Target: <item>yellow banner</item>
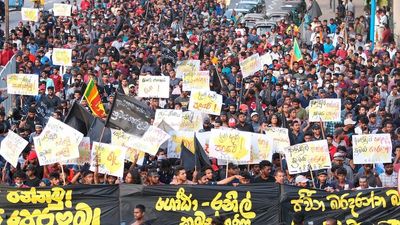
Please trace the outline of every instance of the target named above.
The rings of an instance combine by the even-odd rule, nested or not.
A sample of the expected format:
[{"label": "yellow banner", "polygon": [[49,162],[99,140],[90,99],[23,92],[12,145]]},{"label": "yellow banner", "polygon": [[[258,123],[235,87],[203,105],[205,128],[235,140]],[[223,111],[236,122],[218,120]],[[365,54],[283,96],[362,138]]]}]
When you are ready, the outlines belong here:
[{"label": "yellow banner", "polygon": [[308,142],[291,146],[285,149],[285,157],[287,162],[289,173],[292,174],[307,172],[311,170],[315,170],[326,169],[331,168],[331,162],[328,147],[327,140],[316,141]]},{"label": "yellow banner", "polygon": [[183,91],[202,90],[210,90],[210,78],[209,71],[191,71],[189,72],[184,74],[183,78],[182,89]]},{"label": "yellow banner", "polygon": [[38,95],[39,80],[39,76],[36,74],[8,74],[7,77],[7,92],[8,94],[27,95],[34,96]]},{"label": "yellow banner", "polygon": [[96,164],[97,162],[98,166],[98,172],[104,174],[111,175],[123,178],[124,166],[124,162],[125,156],[127,149],[126,147],[107,144],[97,142],[93,142],[92,149],[91,165],[90,170],[95,172]]},{"label": "yellow banner", "polygon": [[24,21],[29,21],[38,22],[39,20],[39,9],[35,8],[21,8],[21,19]]},{"label": "yellow banner", "polygon": [[229,161],[250,161],[251,138],[251,133],[238,131],[239,130],[228,129],[224,130],[220,129],[212,129],[209,142],[209,156],[212,157]]},{"label": "yellow banner", "polygon": [[370,134],[366,135],[352,135],[353,151],[353,158],[355,164],[364,164],[385,163],[390,163],[392,160],[391,156],[392,154],[392,143],[390,134]]},{"label": "yellow banner", "polygon": [[216,92],[210,91],[202,91],[196,90],[191,92],[189,104],[189,110],[192,111],[198,111],[203,113],[216,115],[220,115],[222,104],[222,95],[217,94]]},{"label": "yellow banner", "polygon": [[341,120],[341,99],[316,99],[310,101],[309,110],[309,121],[312,122],[318,122],[322,120],[322,121],[327,122],[333,121],[340,122]]},{"label": "yellow banner", "polygon": [[72,49],[66,49],[58,48],[54,48],[53,51],[52,59],[54,65],[67,66],[72,66]]},{"label": "yellow banner", "polygon": [[169,133],[171,137],[168,143],[168,153],[167,151],[168,158],[180,158],[181,152],[181,145],[183,142],[183,145],[193,153],[195,153],[194,132],[188,131],[173,131]]}]

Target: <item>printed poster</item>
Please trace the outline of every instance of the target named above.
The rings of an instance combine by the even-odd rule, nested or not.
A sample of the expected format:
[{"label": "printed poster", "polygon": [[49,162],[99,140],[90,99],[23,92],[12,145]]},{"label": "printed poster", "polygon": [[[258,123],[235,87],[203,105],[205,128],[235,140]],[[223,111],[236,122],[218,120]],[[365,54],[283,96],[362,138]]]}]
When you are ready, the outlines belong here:
[{"label": "printed poster", "polygon": [[9,94],[24,95],[34,96],[38,95],[39,80],[39,76],[36,74],[8,74],[7,77],[7,93]]}]

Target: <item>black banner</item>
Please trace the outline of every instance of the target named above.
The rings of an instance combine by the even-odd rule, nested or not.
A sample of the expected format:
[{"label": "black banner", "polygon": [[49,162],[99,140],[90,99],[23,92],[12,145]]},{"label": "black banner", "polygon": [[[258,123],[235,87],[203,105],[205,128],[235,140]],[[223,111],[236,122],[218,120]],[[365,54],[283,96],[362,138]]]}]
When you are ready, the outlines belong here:
[{"label": "black banner", "polygon": [[339,224],[353,225],[357,224],[361,225],[365,222],[382,225],[400,225],[400,197],[398,191],[394,189],[374,189],[355,191],[346,191],[330,193],[323,191],[311,189],[302,189],[292,186],[281,186],[273,184],[256,184],[235,186],[199,185],[176,186],[170,185],[149,186],[135,185],[82,185],[47,188],[25,188],[19,189],[8,187],[0,187],[0,225],[10,224],[33,225],[44,224],[48,225],[57,224],[86,225],[129,225],[134,222],[133,211],[136,205],[141,204],[146,207],[145,218],[146,224],[159,225],[171,225],[210,224],[212,218],[219,215],[226,218],[225,225],[245,225],[249,224],[258,225],[291,225],[294,218],[303,219],[305,224],[323,225],[327,218],[335,218],[340,220]]},{"label": "black banner", "polygon": [[234,187],[230,186],[202,185],[174,186],[170,185],[151,186],[141,187],[143,186],[132,187],[132,185],[120,185],[121,205],[121,219],[122,223],[129,224],[133,223],[133,210],[136,204],[143,204],[146,208],[146,218],[150,224],[159,225],[198,224],[211,224],[211,220],[216,216],[220,215],[227,218],[226,224],[279,224],[279,186],[275,184],[265,185],[246,185]]},{"label": "black banner", "polygon": [[48,121],[50,116],[52,116],[52,114],[54,111],[54,109],[50,109],[43,101],[39,101],[36,105],[36,113],[40,120],[43,125],[47,124]]},{"label": "black banner", "polygon": [[108,127],[117,129],[121,129],[126,132],[134,135],[141,136],[146,132],[149,127],[152,113],[148,106],[132,97],[124,95],[119,94],[115,96],[113,108],[107,124]]},{"label": "black banner", "polygon": [[400,197],[398,191],[394,189],[372,189],[356,191],[345,191],[329,193],[325,191],[312,189],[301,189],[297,187],[284,185],[283,188],[282,202],[283,222],[290,225],[293,218],[303,218],[306,224],[323,224],[327,218],[333,218],[338,219],[343,225],[347,224],[350,225],[363,224],[360,222],[371,222],[374,224],[380,224],[384,225],[391,224],[400,224]]},{"label": "black banner", "polygon": [[0,187],[0,224],[16,224],[33,225],[44,224],[48,225],[59,224],[84,225],[119,224],[115,222],[119,220],[119,191],[118,186],[107,186],[71,186],[47,188],[26,188],[18,189],[7,187]]}]

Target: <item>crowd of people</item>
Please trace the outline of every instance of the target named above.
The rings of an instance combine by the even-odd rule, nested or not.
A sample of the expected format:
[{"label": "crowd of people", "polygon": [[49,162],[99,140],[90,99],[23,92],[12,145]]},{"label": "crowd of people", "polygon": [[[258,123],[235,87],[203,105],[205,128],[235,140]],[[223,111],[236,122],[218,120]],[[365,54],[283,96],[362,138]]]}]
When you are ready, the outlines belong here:
[{"label": "crowd of people", "polygon": [[[2,183],[17,187],[29,187],[86,184],[112,184],[125,183],[149,185],[203,184],[208,185],[239,185],[251,183],[273,182],[333,191],[397,186],[397,175],[400,168],[400,68],[400,55],[388,23],[388,8],[380,8],[377,14],[379,32],[374,48],[368,38],[369,16],[355,17],[354,7],[349,7],[351,0],[343,2],[345,13],[338,12],[336,17],[328,21],[313,17],[304,30],[289,20],[282,20],[268,33],[258,34],[256,29],[246,28],[240,21],[240,15],[224,16],[227,6],[222,2],[211,0],[193,1],[138,0],[94,1],[83,0],[79,3],[75,0],[64,2],[72,5],[72,17],[55,17],[48,11],[41,11],[39,22],[21,22],[11,30],[10,39],[4,43],[2,54],[16,55],[17,73],[37,74],[41,77],[38,96],[13,96],[14,107],[10,112],[0,111],[0,141],[5,138],[8,130],[14,131],[30,143],[21,155],[17,169],[13,167],[1,157]],[[259,164],[240,166],[230,163],[226,168],[215,160],[211,160],[211,166],[194,171],[186,171],[177,161],[168,159],[166,149],[160,149],[155,157],[147,155],[144,164],[139,166],[134,162],[126,162],[124,177],[119,178],[89,170],[89,165],[64,165],[56,164],[40,167],[32,138],[41,134],[46,122],[37,114],[37,104],[45,104],[52,113],[52,117],[63,120],[73,102],[78,102],[90,110],[82,96],[90,79],[94,79],[107,112],[110,111],[115,93],[132,96],[148,104],[154,112],[158,109],[188,109],[190,92],[182,90],[182,79],[176,76],[176,64],[187,59],[201,59],[200,71],[210,70],[210,89],[223,95],[223,107],[220,116],[208,115],[204,122],[202,132],[213,129],[231,128],[243,131],[262,133],[266,127],[288,127],[291,145],[318,140],[327,140],[332,161],[332,169],[315,172],[314,179],[308,174],[288,174],[286,160],[275,152],[271,161],[263,160]],[[358,134],[372,134],[386,133],[391,135],[393,150],[393,159],[391,163],[357,165],[353,163],[351,136]],[[307,108],[311,100],[320,98],[340,98],[342,102],[342,122],[309,123]],[[140,75],[169,76],[171,97],[167,99],[145,99],[137,97],[138,79]],[[255,53],[272,55],[272,63],[249,77],[243,78],[239,62]],[[52,64],[52,52],[54,48],[72,48],[72,67],[60,67]],[[299,43],[303,60],[299,62],[291,62],[291,52],[295,37]],[[3,92],[2,101],[7,97]]]}]

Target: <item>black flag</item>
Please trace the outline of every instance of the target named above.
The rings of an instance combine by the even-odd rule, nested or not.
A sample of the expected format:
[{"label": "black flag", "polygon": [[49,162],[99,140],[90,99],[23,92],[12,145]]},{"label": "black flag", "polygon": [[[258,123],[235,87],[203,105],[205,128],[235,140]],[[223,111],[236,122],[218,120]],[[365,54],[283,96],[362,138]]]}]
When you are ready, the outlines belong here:
[{"label": "black flag", "polygon": [[199,53],[199,60],[203,60],[204,58],[204,53],[203,38],[201,34],[200,38],[200,42]]},{"label": "black flag", "polygon": [[150,109],[146,104],[139,101],[132,97],[124,95],[116,94],[114,101],[113,106],[109,115],[106,125],[111,128],[120,129],[126,132],[137,136],[141,136],[149,129],[150,123],[152,113]]}]

